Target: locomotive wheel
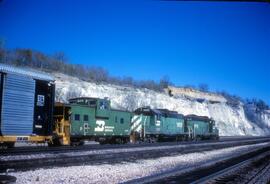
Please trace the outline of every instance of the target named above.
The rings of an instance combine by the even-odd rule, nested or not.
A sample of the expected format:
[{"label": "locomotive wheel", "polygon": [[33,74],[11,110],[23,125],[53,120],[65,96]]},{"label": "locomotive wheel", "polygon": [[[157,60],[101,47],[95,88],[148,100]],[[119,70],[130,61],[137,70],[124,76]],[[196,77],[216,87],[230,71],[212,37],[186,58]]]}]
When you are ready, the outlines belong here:
[{"label": "locomotive wheel", "polygon": [[14,148],[15,144],[15,142],[6,142],[4,143],[0,143],[0,148],[3,149],[7,149]]},{"label": "locomotive wheel", "polygon": [[63,146],[62,145],[62,144],[61,140],[57,137],[56,137],[54,138],[53,138],[52,142],[48,142],[48,146],[51,147]]},{"label": "locomotive wheel", "polygon": [[17,179],[16,177],[8,175],[0,175],[0,183],[8,184],[11,183],[15,183]]},{"label": "locomotive wheel", "polygon": [[106,144],[106,142],[104,141],[99,141],[99,144],[102,145]]},{"label": "locomotive wheel", "polygon": [[84,141],[77,141],[75,142],[74,140],[72,143],[71,141],[71,146],[75,146],[73,147],[78,146],[83,146],[84,145]]},{"label": "locomotive wheel", "polygon": [[15,144],[15,142],[9,142],[7,143],[6,144],[7,148],[10,148],[8,149],[13,148],[14,148]]},{"label": "locomotive wheel", "polygon": [[52,139],[53,140],[48,142],[48,146],[51,147],[63,146],[63,138],[59,137],[58,135],[54,134],[52,138]]},{"label": "locomotive wheel", "polygon": [[157,142],[157,138],[151,137],[148,138],[144,140],[146,141],[143,142],[150,143],[156,143]]},{"label": "locomotive wheel", "polygon": [[79,144],[79,146],[83,146],[84,145],[84,141],[80,141]]},{"label": "locomotive wheel", "polygon": [[119,138],[121,139],[118,139],[116,143],[121,144],[127,144],[128,140],[129,139],[123,138]]},{"label": "locomotive wheel", "polygon": [[108,144],[109,143],[108,140],[105,139],[103,140],[98,141],[100,145]]}]

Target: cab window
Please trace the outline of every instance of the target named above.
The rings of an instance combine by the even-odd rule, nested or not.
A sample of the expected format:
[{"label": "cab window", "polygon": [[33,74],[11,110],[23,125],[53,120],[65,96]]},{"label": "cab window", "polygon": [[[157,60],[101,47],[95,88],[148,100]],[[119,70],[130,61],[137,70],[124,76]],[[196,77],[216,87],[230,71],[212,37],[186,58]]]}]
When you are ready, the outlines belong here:
[{"label": "cab window", "polygon": [[99,105],[99,109],[108,109],[108,102],[106,101],[100,101]]},{"label": "cab window", "polygon": [[84,116],[83,120],[86,121],[88,121],[89,117],[88,119],[88,115],[84,115]]},{"label": "cab window", "polygon": [[88,103],[87,104],[91,107],[95,107],[96,105],[96,101],[94,100],[88,100]]},{"label": "cab window", "polygon": [[75,122],[76,121],[80,121],[80,115],[79,114],[75,114],[74,117]]}]

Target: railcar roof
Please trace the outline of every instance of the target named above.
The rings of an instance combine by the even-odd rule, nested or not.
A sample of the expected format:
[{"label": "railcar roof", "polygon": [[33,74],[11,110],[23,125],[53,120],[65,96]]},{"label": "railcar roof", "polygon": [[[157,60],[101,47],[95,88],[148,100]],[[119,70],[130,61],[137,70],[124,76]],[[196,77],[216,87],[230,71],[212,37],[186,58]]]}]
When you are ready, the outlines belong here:
[{"label": "railcar roof", "polygon": [[127,110],[124,110],[111,108],[112,111],[122,112],[133,113]]},{"label": "railcar roof", "polygon": [[71,98],[68,100],[76,100],[81,99],[94,100],[98,100],[101,98],[89,97],[77,97],[75,98]]},{"label": "railcar roof", "polygon": [[21,75],[27,76],[32,78],[35,79],[49,81],[54,81],[54,78],[50,75],[47,73],[35,70],[28,68],[22,68],[9,65],[4,64],[0,64],[0,72],[7,73],[11,73]]},{"label": "railcar roof", "polygon": [[166,113],[175,114],[180,114],[176,111],[171,111],[167,109],[153,109],[156,110],[162,113]]},{"label": "railcar roof", "polygon": [[171,111],[167,109],[152,109],[149,107],[141,107],[143,108],[139,108],[133,112],[136,114],[152,115],[154,114],[163,116],[172,117],[181,118],[185,116],[181,114],[180,114],[175,111]]},{"label": "railcar roof", "polygon": [[209,121],[213,119],[208,118],[210,117],[204,116],[200,116],[192,114],[188,114],[190,115],[187,115],[184,117],[194,120]]}]

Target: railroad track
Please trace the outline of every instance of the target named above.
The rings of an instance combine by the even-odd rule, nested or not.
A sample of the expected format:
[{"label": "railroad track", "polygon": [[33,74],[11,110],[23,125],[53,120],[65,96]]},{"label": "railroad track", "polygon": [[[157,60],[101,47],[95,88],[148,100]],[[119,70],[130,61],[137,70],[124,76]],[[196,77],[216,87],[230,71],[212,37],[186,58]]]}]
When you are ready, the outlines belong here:
[{"label": "railroad track", "polygon": [[270,140],[269,138],[265,139],[255,140],[239,141],[221,142],[208,143],[185,145],[178,145],[156,146],[145,148],[129,148],[106,150],[101,150],[101,152],[93,152],[92,154],[88,152],[84,153],[66,154],[61,153],[57,154],[52,154],[48,157],[39,158],[36,156],[33,158],[25,158],[13,159],[13,158],[6,160],[1,157],[0,162],[0,172],[4,172],[8,169],[19,170],[26,170],[40,168],[48,168],[56,166],[70,166],[86,164],[96,164],[130,162],[134,162],[140,159],[151,159],[160,157],[165,156],[170,156],[189,153],[207,151],[215,150],[225,148],[233,147],[237,146],[255,144],[269,142]]},{"label": "railroad track", "polygon": [[91,145],[75,146],[76,147],[72,146],[50,147],[46,146],[16,147],[11,149],[0,149],[0,156],[22,155],[34,154],[49,153],[57,153],[74,152],[78,152],[90,150],[97,150],[114,149],[127,148],[148,147],[165,146],[172,145],[170,146],[177,145],[192,145],[204,143],[214,143],[218,142],[220,143],[225,142],[223,143],[234,141],[256,140],[259,140],[270,139],[270,137],[258,137],[238,138],[234,139],[233,137],[231,138],[224,138],[224,140],[215,141],[213,140],[198,141],[178,142],[171,142],[151,143],[152,144],[145,143],[137,144],[107,145],[103,145],[95,144]]},{"label": "railroad track", "polygon": [[[188,142],[167,142],[153,143],[127,144],[113,144],[101,145],[97,144],[78,146],[70,146],[50,147],[46,146],[28,147],[17,147],[10,149],[6,149],[0,150],[0,156],[22,155],[25,155],[39,153],[37,154],[44,153],[52,153],[73,152],[78,152],[90,150],[95,150],[114,149],[127,148],[148,147],[165,146],[172,145],[170,146],[177,145],[190,145],[203,143],[207,142],[208,143],[220,142],[218,141],[208,140],[204,141]],[[226,140],[224,141],[219,141],[221,142],[227,142],[230,140]]]},{"label": "railroad track", "polygon": [[242,154],[241,155],[219,161],[214,164],[197,168],[186,172],[182,172],[176,169],[156,176],[149,176],[145,178],[142,178],[128,182],[125,184],[142,183],[179,183],[186,184],[184,183],[199,184],[203,183],[208,184],[240,183],[252,184],[263,183],[269,183],[270,175],[270,143],[268,146]]},{"label": "railroad track", "polygon": [[198,184],[203,183],[214,184],[233,183],[237,183],[241,184],[245,183],[247,184],[266,183],[270,182],[270,151],[266,152],[257,156],[244,161],[237,164],[229,167],[218,172],[208,176],[200,179],[192,183],[193,184]]}]

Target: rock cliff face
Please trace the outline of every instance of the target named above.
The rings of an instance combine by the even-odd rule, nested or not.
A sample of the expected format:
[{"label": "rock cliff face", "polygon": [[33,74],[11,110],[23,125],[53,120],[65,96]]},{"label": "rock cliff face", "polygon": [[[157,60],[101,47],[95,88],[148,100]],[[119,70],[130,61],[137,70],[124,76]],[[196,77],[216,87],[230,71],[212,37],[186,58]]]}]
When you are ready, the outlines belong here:
[{"label": "rock cliff face", "polygon": [[225,97],[212,93],[205,93],[190,89],[178,88],[180,89],[175,88],[171,91],[172,97],[166,92],[160,93],[146,89],[138,89],[106,84],[96,84],[83,81],[76,78],[57,73],[54,73],[56,81],[56,101],[65,102],[70,98],[77,97],[97,97],[101,98],[108,97],[111,101],[112,107],[131,111],[142,106],[150,106],[154,108],[166,108],[170,110],[173,110],[185,115],[189,114],[193,114],[212,117],[215,120],[221,136],[246,135],[270,135],[270,113],[266,111],[257,111],[253,107],[240,102],[236,105],[230,105],[227,101]]},{"label": "rock cliff face", "polygon": [[224,103],[227,102],[226,98],[225,98],[221,95],[214,93],[207,92],[203,92],[190,88],[178,88],[171,86],[164,90],[170,95],[173,96],[184,96],[188,98],[200,100],[206,100],[212,102],[220,102]]}]

